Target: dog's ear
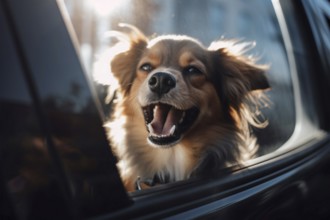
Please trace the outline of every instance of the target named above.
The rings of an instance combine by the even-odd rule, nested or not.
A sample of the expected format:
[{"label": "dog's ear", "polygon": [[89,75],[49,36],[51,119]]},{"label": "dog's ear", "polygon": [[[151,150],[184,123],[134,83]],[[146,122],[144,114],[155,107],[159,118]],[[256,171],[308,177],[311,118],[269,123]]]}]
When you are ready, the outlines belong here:
[{"label": "dog's ear", "polygon": [[262,90],[266,89],[270,87],[265,73],[267,66],[257,65],[252,58],[247,58],[244,54],[250,45],[245,43],[238,44],[235,42],[225,42],[219,41],[211,44],[209,50],[211,53],[213,62],[215,78],[222,81],[221,85],[223,85],[222,92],[224,92],[223,96],[227,98],[230,103],[235,105],[239,105],[243,98],[250,92],[256,90]]},{"label": "dog's ear", "polygon": [[130,33],[126,33],[115,31],[108,32],[110,36],[115,37],[119,40],[118,44],[113,47],[117,49],[112,50],[112,57],[110,61],[111,72],[118,82],[120,91],[126,96],[129,92],[132,84],[135,77],[135,73],[137,65],[142,54],[147,45],[147,38],[140,30],[135,27],[131,25],[125,24],[120,24],[121,27],[127,27],[130,29]]}]

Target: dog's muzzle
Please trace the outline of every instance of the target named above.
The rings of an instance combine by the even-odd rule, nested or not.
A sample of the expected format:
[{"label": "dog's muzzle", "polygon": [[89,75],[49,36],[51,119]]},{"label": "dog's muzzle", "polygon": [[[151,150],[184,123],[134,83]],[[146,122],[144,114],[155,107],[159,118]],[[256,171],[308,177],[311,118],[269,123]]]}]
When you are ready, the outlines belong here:
[{"label": "dog's muzzle", "polygon": [[170,147],[174,145],[180,141],[186,131],[190,128],[197,118],[199,114],[199,110],[197,107],[193,107],[186,109],[179,109],[169,102],[169,97],[165,96],[173,89],[177,86],[175,77],[169,73],[163,72],[156,72],[147,80],[149,89],[153,96],[153,100],[147,105],[142,107],[144,117],[147,128],[148,134],[149,132],[148,138],[149,142],[154,146],[161,147]]}]

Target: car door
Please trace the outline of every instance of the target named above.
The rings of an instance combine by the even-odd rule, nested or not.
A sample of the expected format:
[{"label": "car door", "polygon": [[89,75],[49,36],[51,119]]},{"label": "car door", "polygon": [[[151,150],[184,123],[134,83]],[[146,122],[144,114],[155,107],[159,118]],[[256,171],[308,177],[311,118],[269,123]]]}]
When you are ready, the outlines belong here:
[{"label": "car door", "polygon": [[[281,60],[272,69],[271,82],[274,89],[269,95],[277,105],[264,112],[270,119],[271,126],[264,131],[255,131],[265,148],[256,159],[249,161],[246,166],[233,171],[225,170],[216,175],[168,184],[132,193],[125,192],[116,168],[116,159],[111,151],[103,127],[103,119],[107,117],[97,94],[97,88],[91,80],[83,54],[77,55],[88,48],[79,50],[79,42],[75,41],[73,26],[68,23],[69,15],[64,11],[66,6],[59,2],[34,0],[27,2],[9,0],[0,2],[0,73],[0,132],[0,217],[6,219],[158,219],[162,218],[181,219],[210,218],[219,219],[327,219],[330,215],[328,209],[330,198],[328,187],[330,178],[329,167],[330,146],[328,108],[323,94],[329,87],[328,70],[322,66],[330,64],[319,48],[328,50],[327,43],[319,47],[311,28],[321,25],[308,15],[315,5],[306,1],[279,1],[268,2],[270,17],[260,19],[273,20],[280,30],[268,30],[269,35],[260,35],[282,43],[276,48],[267,43],[267,53],[270,57],[280,51],[281,56],[274,56],[274,62]],[[220,19],[219,11],[247,7],[238,1],[233,6],[223,2],[207,1],[211,6],[213,16]],[[198,2],[193,3],[181,2],[180,9],[201,10]],[[242,27],[250,27],[245,13],[239,20]],[[187,11],[178,11],[184,22],[186,15],[192,15]],[[142,23],[147,25],[148,15],[143,10]],[[222,23],[217,20],[211,20],[218,26]],[[79,13],[85,17],[92,14]],[[324,58],[321,66],[319,56]],[[254,1],[260,6],[263,1]],[[171,3],[163,3],[169,7]]]}]

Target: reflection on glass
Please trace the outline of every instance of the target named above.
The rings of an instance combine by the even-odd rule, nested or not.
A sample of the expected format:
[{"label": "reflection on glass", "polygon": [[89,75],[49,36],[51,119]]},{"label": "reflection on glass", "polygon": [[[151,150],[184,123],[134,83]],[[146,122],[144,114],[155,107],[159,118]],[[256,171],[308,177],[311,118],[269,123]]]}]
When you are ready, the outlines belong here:
[{"label": "reflection on glass", "polygon": [[[57,181],[50,160],[45,139],[39,125],[39,121],[37,117],[29,89],[24,77],[22,68],[12,36],[5,19],[3,18],[4,14],[0,13],[0,29],[2,33],[2,37],[0,41],[0,47],[5,49],[0,51],[0,122],[0,178],[7,193],[8,198],[3,198],[5,195],[1,188],[0,216],[5,218],[3,211],[8,212],[8,219],[13,219],[15,213],[17,218],[22,219],[32,219],[47,213],[59,218],[68,213],[65,207],[65,199],[63,195],[60,191],[61,186]],[[54,206],[47,203],[42,203],[39,201],[51,201],[60,205]],[[10,213],[9,208],[12,204],[13,213]],[[0,3],[0,9],[2,13],[3,8]]]},{"label": "reflection on glass", "polygon": [[[51,216],[56,219],[83,217],[100,214],[128,203],[126,193],[120,183],[118,174],[114,164],[115,160],[110,151],[98,112],[91,92],[59,11],[56,2],[51,1],[44,4],[15,8],[15,2],[8,3],[12,18],[15,22],[9,23],[7,18],[3,18],[4,14],[0,13],[0,28],[2,35],[0,42],[0,48],[6,48],[0,51],[0,122],[0,164],[0,177],[5,183],[4,187],[8,197],[4,201],[10,200],[18,219],[40,219],[45,216]],[[12,27],[21,44],[17,46],[17,39],[13,37]],[[35,31],[30,30],[31,24],[35,25]],[[0,4],[0,11],[4,11],[3,4]],[[24,15],[18,12],[24,9]],[[0,211],[4,205],[0,203]],[[116,194],[111,190],[116,188]],[[29,19],[23,16],[28,15]]]}]

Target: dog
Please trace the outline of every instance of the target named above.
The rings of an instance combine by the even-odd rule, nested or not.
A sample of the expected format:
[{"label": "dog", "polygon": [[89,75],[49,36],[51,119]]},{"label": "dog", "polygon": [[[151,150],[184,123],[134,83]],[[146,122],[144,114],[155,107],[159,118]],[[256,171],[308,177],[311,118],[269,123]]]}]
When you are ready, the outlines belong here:
[{"label": "dog", "polygon": [[202,176],[208,173],[216,172],[222,168],[243,164],[247,160],[252,158],[258,148],[257,141],[251,131],[251,126],[262,128],[267,125],[267,120],[260,121],[256,115],[264,97],[264,91],[270,87],[266,75],[267,65],[257,65],[254,59],[244,55],[250,44],[227,40],[219,40],[211,43],[210,47],[205,47],[197,40],[188,36],[169,35],[147,38],[137,27],[121,23],[122,27],[130,30],[125,32],[113,31],[109,35],[117,38],[118,44],[111,49],[110,71],[116,83],[116,96],[115,105],[111,119],[105,125],[112,148],[119,160],[118,165],[123,183],[128,191],[133,191],[141,187],[137,183],[142,182],[151,185],[157,183],[166,183],[184,180],[194,176]]}]

